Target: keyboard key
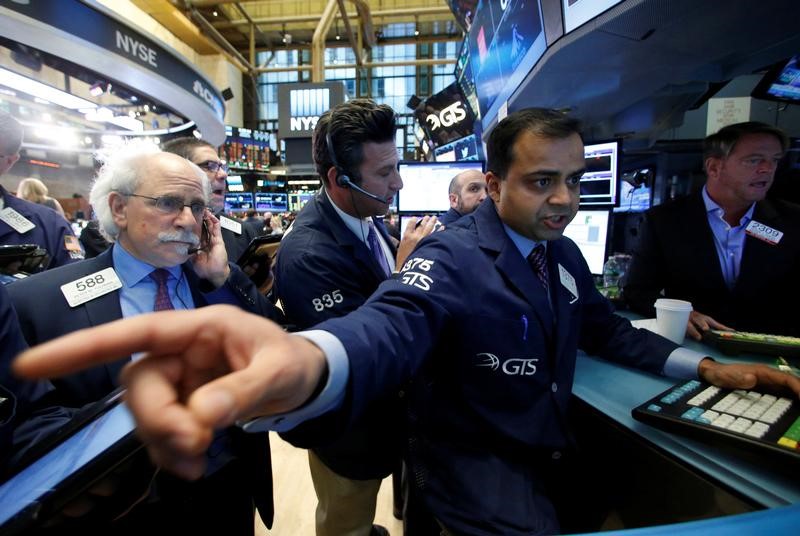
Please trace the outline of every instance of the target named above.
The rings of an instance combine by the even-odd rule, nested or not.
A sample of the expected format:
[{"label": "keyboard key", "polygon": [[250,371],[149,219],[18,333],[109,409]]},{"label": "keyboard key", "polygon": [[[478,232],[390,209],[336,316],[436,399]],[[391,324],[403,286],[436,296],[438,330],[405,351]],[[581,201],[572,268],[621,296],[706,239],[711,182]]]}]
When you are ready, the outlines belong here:
[{"label": "keyboard key", "polygon": [[704,404],[719,393],[720,388],[714,386],[710,386],[689,400],[687,404],[695,406],[700,406]]},{"label": "keyboard key", "polygon": [[762,438],[770,428],[766,424],[759,422],[754,422],[744,433],[749,436],[757,438]]},{"label": "keyboard key", "polygon": [[738,417],[728,428],[728,429],[735,432],[742,433],[746,430],[752,425],[752,421],[749,420],[742,417]]},{"label": "keyboard key", "polygon": [[722,414],[710,424],[714,425],[713,426],[721,428],[726,429],[735,421],[735,417],[727,414]]}]

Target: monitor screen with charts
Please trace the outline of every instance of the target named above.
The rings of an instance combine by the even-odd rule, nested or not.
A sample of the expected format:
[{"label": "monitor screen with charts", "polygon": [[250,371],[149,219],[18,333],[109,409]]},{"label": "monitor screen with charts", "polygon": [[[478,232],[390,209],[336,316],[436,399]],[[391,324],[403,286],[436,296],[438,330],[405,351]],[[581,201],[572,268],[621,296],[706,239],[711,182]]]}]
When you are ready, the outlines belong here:
[{"label": "monitor screen with charts", "polygon": [[586,144],[584,148],[586,171],[581,179],[580,190],[580,202],[581,208],[589,208],[612,207],[618,205],[619,161],[620,146],[618,141],[611,141],[602,143]]},{"label": "monitor screen with charts", "polygon": [[574,218],[564,231],[564,235],[574,241],[581,251],[593,275],[602,275],[606,256],[609,219],[609,212],[605,210],[579,210]]},{"label": "monitor screen with charts", "polygon": [[260,192],[255,194],[255,207],[257,211],[287,212],[288,208],[288,197],[286,193],[276,193]]},{"label": "monitor screen with charts", "polygon": [[453,177],[466,170],[473,169],[483,172],[483,161],[466,161],[462,162],[400,162],[399,167],[399,172],[403,181],[403,188],[398,194],[399,212],[437,213],[444,212],[450,209],[449,196],[449,186]]}]

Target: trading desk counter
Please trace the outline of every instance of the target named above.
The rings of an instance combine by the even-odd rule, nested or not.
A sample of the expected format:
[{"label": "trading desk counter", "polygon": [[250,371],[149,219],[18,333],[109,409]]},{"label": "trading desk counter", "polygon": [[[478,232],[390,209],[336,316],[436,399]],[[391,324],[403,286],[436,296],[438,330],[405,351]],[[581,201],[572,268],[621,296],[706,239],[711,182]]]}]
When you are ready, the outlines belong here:
[{"label": "trading desk counter", "polygon": [[[740,455],[733,449],[719,449],[704,442],[681,435],[665,432],[633,419],[631,415],[632,409],[669,388],[679,381],[628,368],[579,353],[573,394],[594,410],[649,447],[716,486],[731,492],[756,508],[771,508],[800,503],[800,479],[796,467],[765,463]],[[708,355],[721,362],[753,362],[774,363],[774,358],[759,356],[741,356],[733,357],[721,355],[715,349],[688,339],[683,345]]]}]

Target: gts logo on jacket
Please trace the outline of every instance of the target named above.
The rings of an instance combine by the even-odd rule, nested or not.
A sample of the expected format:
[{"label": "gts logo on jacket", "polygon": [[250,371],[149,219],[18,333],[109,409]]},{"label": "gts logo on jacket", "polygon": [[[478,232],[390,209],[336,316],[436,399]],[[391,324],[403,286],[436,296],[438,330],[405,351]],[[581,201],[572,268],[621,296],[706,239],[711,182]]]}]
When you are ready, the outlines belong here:
[{"label": "gts logo on jacket", "polygon": [[476,353],[477,362],[474,364],[478,367],[485,367],[495,371],[499,369],[505,374],[511,376],[531,376],[535,374],[537,370],[536,363],[540,360],[537,358],[511,358],[503,360],[501,366],[501,359],[492,353]]}]

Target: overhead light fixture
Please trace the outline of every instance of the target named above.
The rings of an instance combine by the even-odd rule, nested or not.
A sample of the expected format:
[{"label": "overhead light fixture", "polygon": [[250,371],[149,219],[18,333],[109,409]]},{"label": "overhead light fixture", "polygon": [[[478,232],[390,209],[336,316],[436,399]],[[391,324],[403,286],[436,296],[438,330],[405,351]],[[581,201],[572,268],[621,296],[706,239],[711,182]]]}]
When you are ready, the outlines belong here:
[{"label": "overhead light fixture", "polygon": [[335,26],[336,31],[335,38],[338,42],[341,38],[338,27],[338,22],[337,23],[336,21]]},{"label": "overhead light fixture", "polygon": [[18,74],[12,71],[0,67],[0,85],[5,86],[20,92],[26,93],[34,97],[69,109],[96,108],[96,104],[53,87]]},{"label": "overhead light fixture", "polygon": [[215,9],[212,13],[213,16],[216,17],[218,16],[218,13]]}]

